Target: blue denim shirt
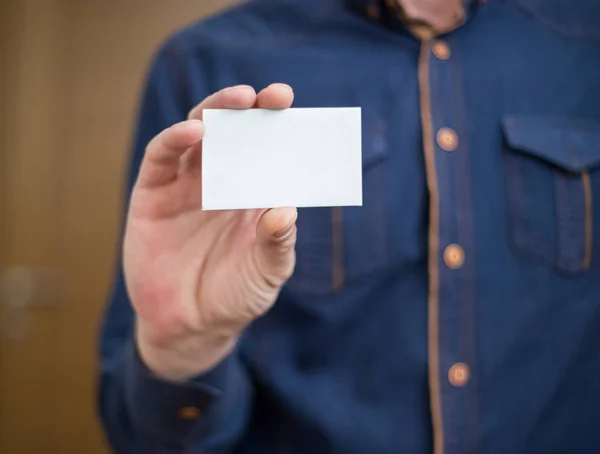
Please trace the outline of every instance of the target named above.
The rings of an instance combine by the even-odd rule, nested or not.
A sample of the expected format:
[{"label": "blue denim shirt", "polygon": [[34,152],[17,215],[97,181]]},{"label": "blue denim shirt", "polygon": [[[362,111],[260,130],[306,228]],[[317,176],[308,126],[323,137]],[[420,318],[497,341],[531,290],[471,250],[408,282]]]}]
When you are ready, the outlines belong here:
[{"label": "blue denim shirt", "polygon": [[469,2],[465,25],[432,41],[419,42],[383,5],[378,15],[367,0],[265,0],[252,2],[179,32],[159,50],[148,76],[133,156],[132,177],[139,165],[146,143],[162,129],[185,118],[187,111],[206,96],[227,85],[248,84],[260,89],[272,82],[286,82],[295,88],[295,107],[361,106],[363,114],[363,207],[300,209],[298,223],[297,268],[273,309],[246,330],[235,352],[205,376],[181,384],[162,382],[147,371],[136,355],[132,334],[134,317],[120,276],[102,329],[101,347],[100,407],[108,438],[117,453],[202,453],[361,454],[365,453],[506,454],[595,454],[600,452],[600,3],[596,0],[489,0],[484,3]]}]

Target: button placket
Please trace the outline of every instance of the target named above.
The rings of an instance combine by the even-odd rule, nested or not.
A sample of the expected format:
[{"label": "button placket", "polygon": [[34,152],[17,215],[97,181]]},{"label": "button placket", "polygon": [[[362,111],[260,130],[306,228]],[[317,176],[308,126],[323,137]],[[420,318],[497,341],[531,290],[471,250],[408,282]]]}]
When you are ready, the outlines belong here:
[{"label": "button placket", "polygon": [[437,446],[437,453],[442,454],[447,449],[460,451],[470,445],[477,436],[477,430],[473,422],[477,417],[462,411],[467,408],[476,414],[477,390],[474,368],[477,362],[472,346],[474,341],[474,306],[472,282],[473,264],[468,255],[473,249],[473,236],[470,217],[463,211],[472,209],[469,187],[469,140],[464,99],[463,82],[459,68],[460,62],[460,50],[450,47],[451,37],[446,40],[436,40],[429,43],[430,57],[431,111],[430,138],[435,148],[436,172],[439,217],[438,246],[437,251],[439,263],[438,346],[441,352],[438,375],[442,388],[441,407],[443,433],[456,433],[463,424],[473,429],[472,434],[460,439],[446,439]]}]

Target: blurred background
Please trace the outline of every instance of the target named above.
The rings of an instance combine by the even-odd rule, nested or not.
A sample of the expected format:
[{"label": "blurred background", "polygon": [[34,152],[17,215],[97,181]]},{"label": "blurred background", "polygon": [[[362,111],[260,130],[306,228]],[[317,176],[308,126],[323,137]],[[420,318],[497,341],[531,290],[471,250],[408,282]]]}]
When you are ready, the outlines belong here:
[{"label": "blurred background", "polygon": [[238,0],[0,0],[0,377],[0,454],[77,453],[108,453],[95,412],[96,348],[98,324],[110,288],[117,256],[126,169],[138,99],[149,60],[160,42],[176,29],[234,4]]}]

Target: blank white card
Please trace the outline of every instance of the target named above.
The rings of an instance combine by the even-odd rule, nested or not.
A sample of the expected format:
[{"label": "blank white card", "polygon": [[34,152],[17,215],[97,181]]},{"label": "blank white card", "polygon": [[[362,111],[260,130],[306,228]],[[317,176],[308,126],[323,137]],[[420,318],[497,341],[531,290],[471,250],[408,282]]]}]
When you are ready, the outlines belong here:
[{"label": "blank white card", "polygon": [[252,109],[248,110],[204,110],[205,136],[203,142],[202,167],[202,205],[204,210],[268,208],[284,206],[307,207],[336,206],[362,206],[361,119],[361,108],[292,108],[283,110]]}]

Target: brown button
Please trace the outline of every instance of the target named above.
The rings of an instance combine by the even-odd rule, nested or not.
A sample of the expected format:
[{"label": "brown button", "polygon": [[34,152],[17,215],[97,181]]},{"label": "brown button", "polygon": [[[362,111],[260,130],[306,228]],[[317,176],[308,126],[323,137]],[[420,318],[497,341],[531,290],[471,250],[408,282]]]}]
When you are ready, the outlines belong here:
[{"label": "brown button", "polygon": [[195,420],[200,418],[201,414],[201,412],[199,408],[195,407],[183,407],[178,410],[178,415],[180,419],[191,420]]},{"label": "brown button", "polygon": [[447,266],[452,269],[456,269],[460,268],[463,264],[465,259],[465,254],[463,249],[460,245],[456,244],[452,244],[447,246],[445,250],[443,255],[444,261]]},{"label": "brown button", "polygon": [[440,148],[448,152],[456,150],[458,143],[458,137],[454,130],[450,128],[445,127],[438,129],[437,138],[437,142]]},{"label": "brown button", "polygon": [[441,60],[448,60],[451,55],[451,51],[449,45],[443,41],[437,39],[432,46],[432,51],[435,56]]},{"label": "brown button", "polygon": [[465,386],[468,382],[470,377],[470,369],[468,365],[464,363],[459,362],[451,366],[448,373],[448,377],[450,384],[456,387],[461,387]]}]

